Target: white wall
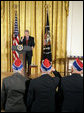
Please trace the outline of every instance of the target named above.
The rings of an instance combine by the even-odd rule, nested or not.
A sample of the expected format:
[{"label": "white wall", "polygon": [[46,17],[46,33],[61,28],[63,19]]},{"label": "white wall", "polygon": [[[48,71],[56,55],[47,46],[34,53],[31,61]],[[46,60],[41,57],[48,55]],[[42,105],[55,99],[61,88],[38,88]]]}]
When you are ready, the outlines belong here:
[{"label": "white wall", "polygon": [[68,31],[67,34],[67,55],[70,56],[70,55],[73,56],[83,56],[83,1],[69,1],[69,14],[68,18],[67,31]]}]

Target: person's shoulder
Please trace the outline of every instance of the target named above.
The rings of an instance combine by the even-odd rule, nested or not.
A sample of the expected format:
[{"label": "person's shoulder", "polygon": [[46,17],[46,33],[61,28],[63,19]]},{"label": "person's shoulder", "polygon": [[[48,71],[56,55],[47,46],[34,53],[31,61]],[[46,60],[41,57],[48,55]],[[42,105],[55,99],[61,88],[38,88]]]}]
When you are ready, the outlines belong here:
[{"label": "person's shoulder", "polygon": [[53,79],[58,82],[59,82],[60,78],[58,77],[52,77],[52,79]]},{"label": "person's shoulder", "polygon": [[28,37],[33,40],[34,40],[34,37],[30,36]]},{"label": "person's shoulder", "polygon": [[34,82],[38,80],[39,78],[38,76],[37,78],[31,79],[30,82]]},{"label": "person's shoulder", "polygon": [[[2,80],[7,81],[16,77],[16,75],[19,75],[19,73],[14,73],[9,76],[4,78],[4,79]],[[25,78],[25,77],[24,76],[24,78]]]},{"label": "person's shoulder", "polygon": [[26,85],[28,86],[29,84],[30,87],[34,87],[36,84],[36,79],[32,79],[29,81],[27,81]]},{"label": "person's shoulder", "polygon": [[26,77],[25,83],[28,84],[30,83],[31,79],[27,79]]},{"label": "person's shoulder", "polygon": [[8,81],[12,78],[12,76],[8,76],[8,77],[3,78],[3,83],[7,82]]},{"label": "person's shoulder", "polygon": [[68,76],[64,76],[60,79],[65,80],[71,78],[71,76],[69,74]]},{"label": "person's shoulder", "polygon": [[31,79],[30,81],[26,81],[31,83],[30,84],[34,83],[35,79]]},{"label": "person's shoulder", "polygon": [[61,80],[63,84],[68,83],[70,83],[74,80],[76,79],[71,75],[67,75],[69,76],[65,76],[61,78]]},{"label": "person's shoulder", "polygon": [[35,78],[31,80],[30,81],[31,84],[37,84],[37,82],[41,79],[41,75],[40,77]]},{"label": "person's shoulder", "polygon": [[60,79],[58,76],[56,77],[51,77],[55,79]]}]

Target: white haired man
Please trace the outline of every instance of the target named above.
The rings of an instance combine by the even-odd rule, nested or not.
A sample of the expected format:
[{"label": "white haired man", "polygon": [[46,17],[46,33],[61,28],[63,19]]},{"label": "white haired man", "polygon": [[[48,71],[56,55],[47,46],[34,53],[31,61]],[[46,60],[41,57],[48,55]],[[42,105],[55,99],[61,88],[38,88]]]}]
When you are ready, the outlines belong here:
[{"label": "white haired man", "polygon": [[56,100],[55,102],[56,98],[56,89],[59,83],[59,77],[58,79],[59,73],[57,72],[55,72],[55,76],[57,77],[52,78],[50,75],[50,74],[52,71],[52,67],[50,61],[47,59],[45,59],[42,63],[41,68],[42,76],[33,80],[31,80],[29,88],[29,90],[27,98],[27,104],[28,110],[29,108],[31,112],[55,112],[57,108],[56,107]]},{"label": "white haired man", "polygon": [[3,79],[1,94],[1,108],[5,110],[5,112],[26,112],[26,106],[24,96],[25,98],[25,89],[26,91],[25,83],[27,79],[25,78],[23,73],[24,69],[23,70],[23,65],[20,59],[17,59],[14,63],[12,67],[13,69],[14,74],[11,76]]},{"label": "white haired man", "polygon": [[64,98],[62,106],[62,112],[83,112],[83,77],[81,75],[83,72],[83,64],[78,58],[73,62],[72,69],[72,74],[71,76],[63,77],[61,80],[62,87],[63,91]]}]

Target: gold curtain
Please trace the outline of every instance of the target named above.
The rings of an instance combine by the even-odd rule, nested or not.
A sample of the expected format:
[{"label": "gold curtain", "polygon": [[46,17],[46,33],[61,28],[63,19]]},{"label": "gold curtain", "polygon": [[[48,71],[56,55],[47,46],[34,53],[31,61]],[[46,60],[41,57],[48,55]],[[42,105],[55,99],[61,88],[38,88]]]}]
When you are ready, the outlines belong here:
[{"label": "gold curtain", "polygon": [[[66,56],[66,42],[67,24],[68,6],[68,1],[1,1],[1,71],[4,72],[11,72],[12,70],[12,62],[13,64],[12,55],[12,49],[11,51],[12,43],[12,36],[14,29],[14,23],[15,15],[14,4],[18,5],[17,6],[17,11],[18,25],[20,36],[24,36],[24,30],[27,29],[30,31],[30,35],[34,37],[35,41],[35,47],[33,51],[33,56],[32,63],[38,65],[38,73],[40,73],[41,59],[43,42],[45,30],[46,16],[46,4],[48,7],[49,16],[50,30],[51,38],[52,56],[53,60],[55,60],[57,58],[65,58]],[[64,65],[62,62],[60,66],[59,63],[59,62],[55,64],[52,65],[59,71],[63,71],[64,69]],[[32,73],[35,73],[35,71],[33,68]]]}]

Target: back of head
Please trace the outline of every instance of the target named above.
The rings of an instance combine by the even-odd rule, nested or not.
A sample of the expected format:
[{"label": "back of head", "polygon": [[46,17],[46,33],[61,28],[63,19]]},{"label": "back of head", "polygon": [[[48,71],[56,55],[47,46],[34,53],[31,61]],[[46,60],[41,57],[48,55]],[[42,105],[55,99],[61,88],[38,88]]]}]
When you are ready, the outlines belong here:
[{"label": "back of head", "polygon": [[25,30],[25,32],[29,33],[29,30]]},{"label": "back of head", "polygon": [[12,66],[13,70],[14,73],[18,72],[22,74],[23,74],[23,65],[20,59],[19,58],[15,60]]},{"label": "back of head", "polygon": [[52,66],[49,60],[47,59],[46,59],[42,61],[41,68],[41,72],[44,73],[48,73],[48,75],[51,71]]},{"label": "back of head", "polygon": [[82,74],[83,72],[83,64],[78,58],[73,62],[72,69],[72,73]]}]

